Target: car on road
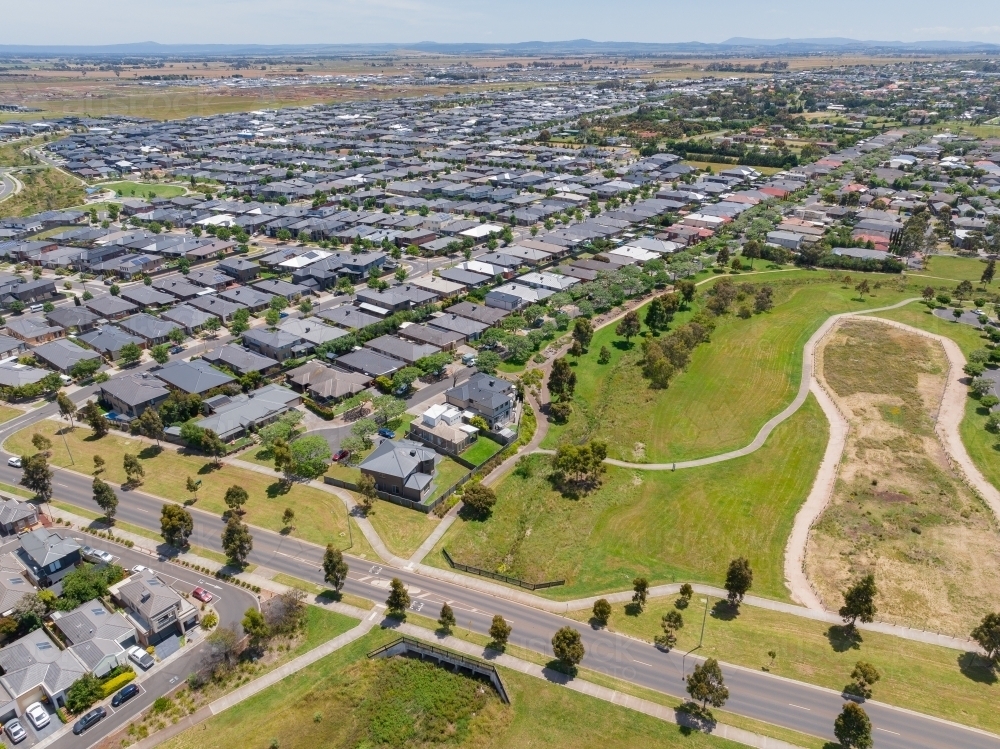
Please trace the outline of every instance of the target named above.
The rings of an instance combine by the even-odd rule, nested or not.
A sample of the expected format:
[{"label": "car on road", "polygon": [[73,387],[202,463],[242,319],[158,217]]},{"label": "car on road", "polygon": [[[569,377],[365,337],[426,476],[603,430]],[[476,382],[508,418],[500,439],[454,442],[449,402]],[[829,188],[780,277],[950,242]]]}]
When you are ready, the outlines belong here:
[{"label": "car on road", "polygon": [[95,563],[101,563],[110,564],[114,561],[114,557],[108,552],[84,545],[81,550],[81,556],[86,560]]},{"label": "car on road", "polygon": [[200,587],[196,587],[192,592],[192,596],[198,600],[205,603],[209,603],[213,600],[213,596],[211,593]]},{"label": "car on road", "polygon": [[26,731],[17,719],[13,719],[4,725],[4,731],[14,745],[28,737]]},{"label": "car on road", "polygon": [[477,358],[474,354],[467,354],[462,357],[462,363],[467,366],[473,366],[476,364]]},{"label": "car on road", "polygon": [[170,353],[172,354],[176,354],[180,353],[184,350],[184,346],[177,345],[172,347],[171,346]]},{"label": "car on road", "polygon": [[97,707],[84,715],[73,725],[73,734],[80,735],[97,723],[107,715],[106,710],[102,707]]},{"label": "car on road", "polygon": [[131,568],[131,573],[134,574],[143,572],[149,570],[149,568],[142,565],[137,565]]},{"label": "car on road", "polygon": [[387,428],[383,427],[378,430],[378,435],[387,439],[393,439],[395,436],[395,432]]},{"label": "car on road", "polygon": [[339,450],[333,455],[332,460],[335,462],[339,462],[347,459],[350,455],[350,451],[343,449]]},{"label": "car on road", "polygon": [[155,662],[151,655],[141,648],[137,646],[132,646],[127,650],[128,657],[131,661],[145,670],[147,670],[153,666]]},{"label": "car on road", "polygon": [[139,688],[135,683],[127,685],[117,692],[112,699],[111,703],[113,707],[118,707],[126,702],[138,694],[139,694]]},{"label": "car on road", "polygon": [[40,729],[48,725],[50,721],[50,716],[40,702],[34,702],[26,708],[25,714],[31,723],[36,729]]},{"label": "car on road", "polygon": [[21,458],[17,456],[14,456],[8,459],[8,466],[18,468],[22,468],[22,462]]}]

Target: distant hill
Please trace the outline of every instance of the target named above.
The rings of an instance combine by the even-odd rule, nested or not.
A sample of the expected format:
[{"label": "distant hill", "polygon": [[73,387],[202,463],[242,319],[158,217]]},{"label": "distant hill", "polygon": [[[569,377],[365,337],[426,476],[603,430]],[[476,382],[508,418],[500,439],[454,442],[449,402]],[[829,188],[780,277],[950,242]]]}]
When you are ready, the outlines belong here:
[{"label": "distant hill", "polygon": [[978,42],[940,40],[913,42],[862,40],[843,38],[796,38],[764,39],[735,37],[720,43],[687,42],[673,43],[604,42],[582,39],[559,41],[530,41],[511,43],[442,43],[429,41],[401,44],[316,44],[294,45],[230,44],[162,44],[152,41],[106,45],[0,45],[0,57],[24,56],[39,57],[54,57],[75,55],[114,57],[140,56],[145,57],[202,57],[263,55],[334,56],[389,53],[410,50],[440,54],[549,55],[585,54],[644,55],[702,55],[791,54],[856,51],[887,52],[1000,52],[1000,45]]}]

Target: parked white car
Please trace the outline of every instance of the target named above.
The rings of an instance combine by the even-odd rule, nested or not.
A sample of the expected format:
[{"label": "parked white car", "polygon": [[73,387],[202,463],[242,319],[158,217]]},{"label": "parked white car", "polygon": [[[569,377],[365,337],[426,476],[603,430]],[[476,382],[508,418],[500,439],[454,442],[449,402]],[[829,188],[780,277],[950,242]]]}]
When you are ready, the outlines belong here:
[{"label": "parked white car", "polygon": [[21,458],[17,456],[14,456],[8,459],[8,466],[18,468],[22,468],[22,462]]},{"label": "parked white car", "polygon": [[25,714],[31,723],[36,729],[40,729],[48,725],[50,721],[50,717],[48,713],[40,702],[34,702],[26,708]]},{"label": "parked white car", "polygon": [[137,646],[133,646],[128,649],[127,653],[130,660],[144,670],[147,670],[155,664],[153,657],[143,649]]}]

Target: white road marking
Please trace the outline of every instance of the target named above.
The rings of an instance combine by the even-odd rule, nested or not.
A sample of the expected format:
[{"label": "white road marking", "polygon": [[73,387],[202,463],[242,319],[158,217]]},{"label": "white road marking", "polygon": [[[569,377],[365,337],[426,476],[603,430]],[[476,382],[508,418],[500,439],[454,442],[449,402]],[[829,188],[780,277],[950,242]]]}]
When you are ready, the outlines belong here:
[{"label": "white road marking", "polygon": [[370,575],[366,575],[355,579],[359,581],[364,582],[372,578],[371,577]]},{"label": "white road marking", "polygon": [[634,662],[648,667],[652,667],[652,664],[650,664],[640,661],[636,659],[632,659],[633,661]]},{"label": "white road marking", "polygon": [[885,732],[893,735],[900,736],[900,734],[896,732],[888,730],[883,728],[875,727],[875,730],[877,730]]},{"label": "white road marking", "polygon": [[811,709],[793,704],[794,703],[788,703],[789,705],[795,708],[808,711],[811,711]]}]

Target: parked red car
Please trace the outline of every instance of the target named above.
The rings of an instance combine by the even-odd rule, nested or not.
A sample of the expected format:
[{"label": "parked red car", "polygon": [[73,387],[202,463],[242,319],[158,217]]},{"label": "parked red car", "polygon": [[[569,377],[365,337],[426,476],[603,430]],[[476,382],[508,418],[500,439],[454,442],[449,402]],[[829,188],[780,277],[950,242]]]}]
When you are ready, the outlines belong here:
[{"label": "parked red car", "polygon": [[336,452],[331,460],[337,462],[347,459],[350,455],[350,451],[342,449]]},{"label": "parked red car", "polygon": [[200,587],[196,587],[192,592],[192,596],[198,600],[207,603],[213,601],[213,596],[211,593]]}]

